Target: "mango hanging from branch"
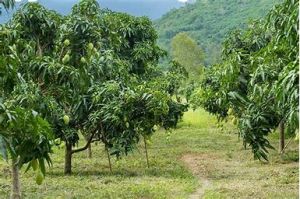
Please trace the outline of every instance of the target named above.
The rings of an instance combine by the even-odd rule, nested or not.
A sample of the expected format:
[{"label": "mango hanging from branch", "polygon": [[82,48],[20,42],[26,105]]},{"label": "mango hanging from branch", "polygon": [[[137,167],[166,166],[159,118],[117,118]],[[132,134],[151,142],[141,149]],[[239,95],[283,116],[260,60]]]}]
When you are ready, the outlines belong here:
[{"label": "mango hanging from branch", "polygon": [[63,57],[62,61],[64,65],[65,64],[68,63],[70,59],[70,55],[68,54],[67,54]]},{"label": "mango hanging from branch", "polygon": [[70,120],[69,116],[68,115],[64,115],[63,118],[64,123],[67,125],[69,124]]},{"label": "mango hanging from branch", "polygon": [[81,57],[80,63],[81,61],[82,64],[86,64],[87,62],[85,58],[86,57]]},{"label": "mango hanging from branch", "polygon": [[44,177],[43,172],[42,174],[41,170],[38,170],[36,174],[36,182],[39,186],[40,185],[43,183]]},{"label": "mango hanging from branch", "polygon": [[64,46],[66,46],[66,47],[70,45],[70,42],[67,38],[64,42]]}]

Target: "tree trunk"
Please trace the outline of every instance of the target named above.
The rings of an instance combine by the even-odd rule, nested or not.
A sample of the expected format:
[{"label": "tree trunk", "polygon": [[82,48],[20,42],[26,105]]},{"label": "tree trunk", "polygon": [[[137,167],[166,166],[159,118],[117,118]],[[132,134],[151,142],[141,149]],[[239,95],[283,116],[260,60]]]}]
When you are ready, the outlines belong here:
[{"label": "tree trunk", "polygon": [[178,103],[181,103],[181,100],[180,95],[179,97],[176,93],[176,99]]},{"label": "tree trunk", "polygon": [[148,152],[147,147],[147,143],[145,137],[144,138],[144,142],[145,150],[147,165],[147,167],[150,168],[149,163]]},{"label": "tree trunk", "polygon": [[88,158],[92,158],[92,149],[91,144],[89,144],[87,154]]},{"label": "tree trunk", "polygon": [[72,170],[71,171],[72,167],[72,144],[66,142],[65,155],[65,163],[64,174],[69,175],[71,174]]},{"label": "tree trunk", "polygon": [[279,125],[279,140],[280,138],[279,143],[279,153],[283,153],[283,151],[285,147],[285,139],[284,130],[285,128],[284,123],[282,120]]},{"label": "tree trunk", "polygon": [[111,161],[110,154],[108,150],[108,147],[105,146],[105,151],[106,149],[108,159],[110,172],[112,172],[112,168]]},{"label": "tree trunk", "polygon": [[19,168],[17,162],[17,160],[16,159],[12,159],[12,186],[11,199],[20,199],[21,197],[20,185],[19,172]]}]

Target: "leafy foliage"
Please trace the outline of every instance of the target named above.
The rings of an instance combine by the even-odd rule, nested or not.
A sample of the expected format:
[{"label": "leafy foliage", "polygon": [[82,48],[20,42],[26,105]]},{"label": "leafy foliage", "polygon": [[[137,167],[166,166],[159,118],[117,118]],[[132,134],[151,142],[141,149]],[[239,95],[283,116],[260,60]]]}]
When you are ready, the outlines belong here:
[{"label": "leafy foliage", "polygon": [[299,3],[298,1],[285,1],[284,3],[274,8],[268,15],[264,21],[258,21],[251,23],[246,31],[234,31],[224,43],[223,58],[223,63],[208,70],[200,88],[194,96],[195,104],[201,105],[210,112],[216,114],[221,118],[225,118],[229,112],[239,119],[238,127],[245,145],[249,144],[252,148],[255,158],[267,160],[268,148],[272,148],[266,136],[275,129],[281,121],[286,123],[288,132],[293,134],[298,127],[299,97],[298,83],[299,79],[298,69],[296,69],[299,63],[297,43],[298,43],[298,26],[297,24],[298,14],[297,10]]},{"label": "leafy foliage", "polygon": [[0,8],[0,16],[2,13],[2,7],[7,10],[13,8],[15,4],[15,1],[13,0],[1,0],[0,2],[0,6],[3,6],[1,7]]}]

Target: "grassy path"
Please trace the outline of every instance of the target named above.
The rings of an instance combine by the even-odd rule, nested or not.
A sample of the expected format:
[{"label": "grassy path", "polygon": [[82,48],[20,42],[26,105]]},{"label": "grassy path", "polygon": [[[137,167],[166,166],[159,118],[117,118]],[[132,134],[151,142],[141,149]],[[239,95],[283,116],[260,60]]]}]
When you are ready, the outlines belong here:
[{"label": "grassy path", "polygon": [[190,199],[198,199],[203,197],[205,193],[205,191],[211,188],[212,187],[212,183],[207,177],[205,174],[206,173],[205,170],[207,169],[202,167],[204,166],[198,163],[202,160],[196,155],[191,154],[187,154],[182,157],[182,160],[186,165],[192,172],[194,176],[197,176],[200,185],[195,192],[190,195],[189,198]]}]

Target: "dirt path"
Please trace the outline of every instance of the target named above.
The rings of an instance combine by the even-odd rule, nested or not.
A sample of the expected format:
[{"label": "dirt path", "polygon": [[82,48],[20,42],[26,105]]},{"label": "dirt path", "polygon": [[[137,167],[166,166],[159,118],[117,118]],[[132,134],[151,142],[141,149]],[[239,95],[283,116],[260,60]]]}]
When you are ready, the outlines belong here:
[{"label": "dirt path", "polygon": [[203,161],[203,156],[196,154],[185,154],[181,159],[192,172],[194,175],[198,177],[199,183],[201,185],[194,193],[190,195],[189,199],[199,199],[203,197],[206,190],[212,187],[212,184],[210,180],[206,177],[207,175],[207,169],[205,165],[200,163],[204,162]]}]

